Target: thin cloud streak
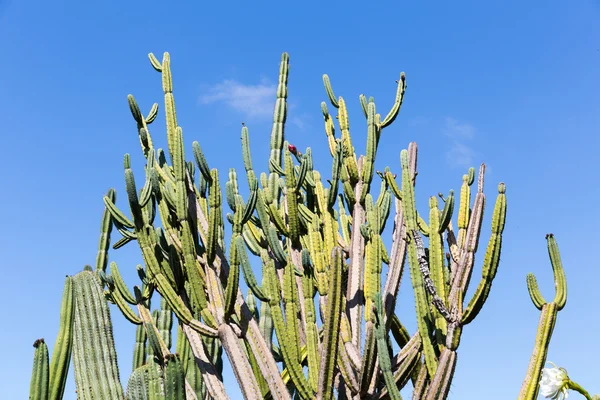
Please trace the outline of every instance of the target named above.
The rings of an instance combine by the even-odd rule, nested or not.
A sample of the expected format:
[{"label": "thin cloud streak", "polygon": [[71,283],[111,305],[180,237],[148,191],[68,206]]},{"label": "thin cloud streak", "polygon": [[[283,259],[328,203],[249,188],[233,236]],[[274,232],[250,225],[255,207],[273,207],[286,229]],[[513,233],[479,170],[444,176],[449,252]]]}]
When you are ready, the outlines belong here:
[{"label": "thin cloud streak", "polygon": [[202,95],[199,100],[201,104],[207,104],[222,103],[233,109],[242,113],[249,117],[260,118],[272,117],[274,108],[276,88],[276,85],[264,81],[259,84],[253,85],[248,85],[229,79],[227,79],[222,82],[215,85],[209,88],[206,94]]}]

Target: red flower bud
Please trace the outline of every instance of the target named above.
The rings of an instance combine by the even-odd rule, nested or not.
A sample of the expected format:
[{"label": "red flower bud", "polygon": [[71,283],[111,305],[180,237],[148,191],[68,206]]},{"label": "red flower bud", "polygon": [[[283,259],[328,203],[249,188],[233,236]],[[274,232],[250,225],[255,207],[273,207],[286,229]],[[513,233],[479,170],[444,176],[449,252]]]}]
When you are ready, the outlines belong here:
[{"label": "red flower bud", "polygon": [[288,150],[293,154],[297,154],[297,150],[296,146],[295,146],[291,144],[288,145]]}]

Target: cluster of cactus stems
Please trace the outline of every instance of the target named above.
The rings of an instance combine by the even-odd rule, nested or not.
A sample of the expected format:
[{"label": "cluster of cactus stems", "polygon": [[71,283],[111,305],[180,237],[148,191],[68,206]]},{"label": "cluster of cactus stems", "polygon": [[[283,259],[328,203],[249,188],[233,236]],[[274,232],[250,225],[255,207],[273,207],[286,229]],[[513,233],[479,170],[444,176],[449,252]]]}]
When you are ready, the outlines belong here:
[{"label": "cluster of cactus stems", "polygon": [[[66,279],[60,328],[51,363],[44,340],[36,341],[30,399],[62,399],[71,356],[74,366],[76,388],[79,399],[228,399],[223,376],[223,356],[227,357],[245,399],[401,399],[400,391],[411,381],[414,399],[446,399],[452,381],[463,328],[477,317],[488,297],[499,265],[506,210],[505,184],[499,183],[491,224],[491,235],[482,262],[482,274],[472,297],[464,301],[475,264],[485,206],[484,183],[485,165],[465,173],[457,200],[453,192],[429,197],[429,215],[419,215],[416,204],[417,146],[414,142],[400,152],[400,166],[377,171],[374,167],[382,131],[398,117],[406,89],[406,75],[400,74],[394,104],[384,117],[377,113],[374,98],[359,97],[367,129],[366,155],[358,157],[353,146],[345,99],[336,97],[327,74],[323,78],[327,98],[336,112],[340,135],[325,101],[321,105],[332,164],[324,175],[314,169],[311,148],[302,152],[285,140],[289,60],[286,52],[281,57],[267,171],[257,175],[252,161],[248,126],[241,129],[242,154],[249,193],[245,199],[239,191],[237,170],[230,169],[223,193],[218,170],[210,168],[198,141],[192,144],[194,162],[186,161],[182,128],[177,122],[169,55],[165,52],[162,62],[150,53],[151,64],[162,76],[168,150],[155,149],[149,128],[159,112],[156,103],[145,117],[133,96],[127,97],[146,162],[142,188],[136,185],[128,154],[124,160],[127,201],[119,206],[113,188],[106,193],[96,265]],[[542,312],[535,347],[519,399],[534,399],[556,317],[566,300],[566,283],[555,239],[547,236],[557,290],[555,301],[546,303],[532,274],[527,279],[531,299]],[[121,386],[108,303],[114,304],[127,320],[137,325],[132,372],[125,391]],[[122,236],[111,245],[114,250],[136,241],[144,262],[136,267],[141,283],[130,291],[114,262],[107,262],[113,228]],[[406,260],[416,303],[417,332],[410,334],[394,311]],[[393,219],[391,248],[387,250],[381,235]],[[174,322],[178,328],[174,354],[171,333]],[[151,312],[150,300],[158,295],[160,306]],[[249,291],[243,295],[239,279],[243,279]],[[226,225],[230,224],[231,234],[226,241]]]}]

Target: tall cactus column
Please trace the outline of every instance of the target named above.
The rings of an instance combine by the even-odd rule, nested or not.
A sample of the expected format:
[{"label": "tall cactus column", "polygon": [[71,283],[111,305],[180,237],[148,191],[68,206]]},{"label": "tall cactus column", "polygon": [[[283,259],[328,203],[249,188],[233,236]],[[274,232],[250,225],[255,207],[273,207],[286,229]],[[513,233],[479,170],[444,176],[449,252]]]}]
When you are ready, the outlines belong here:
[{"label": "tall cactus column", "polygon": [[540,318],[537,331],[535,345],[531,357],[526,376],[523,383],[518,399],[521,400],[533,400],[538,397],[539,385],[542,370],[546,361],[549,346],[557,316],[558,311],[562,310],[566,303],[567,297],[567,290],[566,279],[560,256],[559,249],[553,234],[547,234],[546,238],[548,246],[548,250],[554,274],[554,278],[556,291],[554,300],[549,303],[546,301],[539,290],[536,278],[532,273],[527,275],[527,283],[529,294],[534,304],[541,312]]}]

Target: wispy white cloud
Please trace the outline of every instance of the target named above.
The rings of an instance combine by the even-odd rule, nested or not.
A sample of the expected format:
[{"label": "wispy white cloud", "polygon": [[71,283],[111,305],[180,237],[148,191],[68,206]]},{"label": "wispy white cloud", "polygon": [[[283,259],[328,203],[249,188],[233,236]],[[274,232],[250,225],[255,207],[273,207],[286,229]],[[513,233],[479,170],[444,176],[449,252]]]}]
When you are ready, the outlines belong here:
[{"label": "wispy white cloud", "polygon": [[466,122],[460,122],[453,118],[447,116],[445,123],[445,133],[446,135],[455,139],[471,139],[476,135],[476,130],[470,123]]},{"label": "wispy white cloud", "polygon": [[208,88],[206,93],[200,96],[200,103],[205,104],[222,103],[250,117],[259,118],[263,118],[272,117],[274,108],[276,88],[276,85],[264,80],[260,83],[254,85],[241,83],[235,80],[228,79]]},{"label": "wispy white cloud", "polygon": [[449,149],[446,154],[448,162],[454,166],[463,167],[469,167],[473,166],[475,156],[475,152],[473,148],[466,143],[471,140],[476,136],[477,132],[476,128],[471,123],[460,121],[450,117],[446,117],[444,128],[443,130],[445,135],[451,139],[451,144]]},{"label": "wispy white cloud", "polygon": [[446,155],[449,162],[454,165],[462,167],[469,167],[473,166],[474,156],[474,152],[472,148],[462,143],[458,142],[454,142],[451,146]]}]

